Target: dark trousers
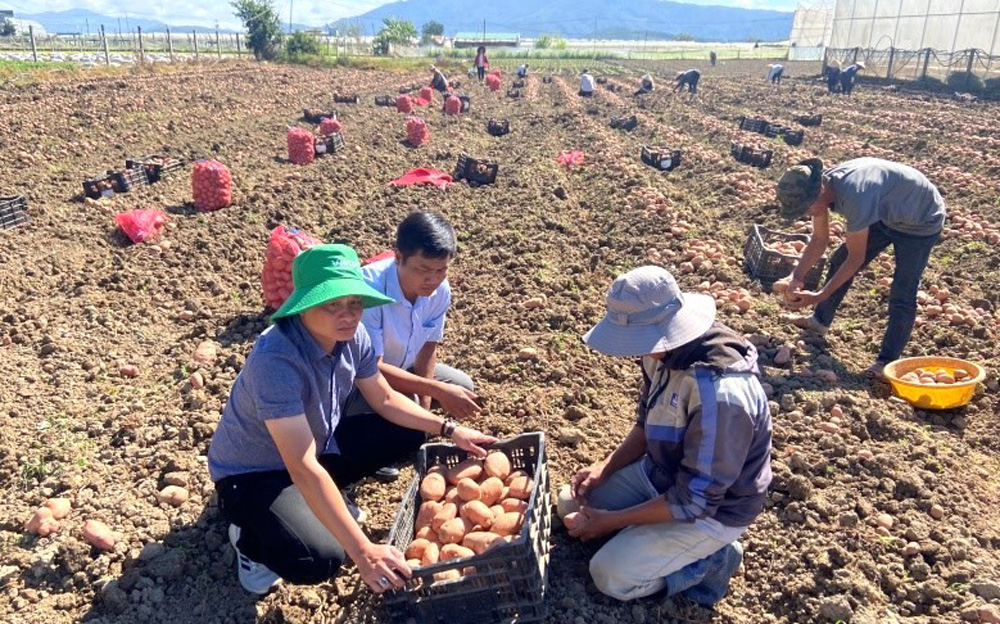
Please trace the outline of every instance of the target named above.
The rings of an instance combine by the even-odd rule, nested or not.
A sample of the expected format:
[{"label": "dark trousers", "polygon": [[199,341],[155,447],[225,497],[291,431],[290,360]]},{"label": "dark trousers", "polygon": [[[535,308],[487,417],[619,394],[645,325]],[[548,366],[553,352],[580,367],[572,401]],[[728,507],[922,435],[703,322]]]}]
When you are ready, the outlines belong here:
[{"label": "dark trousers", "polygon": [[855,79],[855,75],[845,74],[841,74],[840,78],[841,90],[843,94],[848,95],[852,94]]},{"label": "dark trousers", "polygon": [[[927,236],[915,236],[891,229],[879,221],[869,228],[866,252],[862,269],[892,244],[895,260],[895,266],[892,285],[890,290],[888,324],[878,357],[879,362],[888,363],[900,357],[911,335],[916,315],[918,290],[922,274],[927,265],[931,251],[939,239],[940,233]],[[826,300],[814,308],[814,318],[825,326],[830,327],[836,313],[852,283],[853,278],[845,283]],[[826,278],[827,284],[848,256],[845,243],[832,254]]]},{"label": "dark trousers", "polygon": [[775,74],[771,79],[772,84],[780,84],[782,79],[783,71],[779,71],[775,73]]},{"label": "dark trousers", "polygon": [[840,70],[831,66],[828,70],[827,77],[828,91],[831,93],[836,93],[840,84]]},{"label": "dark trousers", "polygon": [[478,78],[481,82],[484,79],[486,70],[484,66],[483,66],[475,68],[477,69]]},{"label": "dark trousers", "polygon": [[[237,545],[242,553],[254,561],[263,564],[287,581],[298,584],[316,584],[335,576],[347,558],[344,549],[314,514],[286,470],[242,474],[228,477],[216,483],[221,511],[227,520],[241,528],[241,535]],[[344,487],[372,474],[381,467],[409,459],[425,440],[425,433],[394,425],[376,414],[364,414],[343,420],[339,423],[334,435],[341,453],[320,456],[320,462],[339,487]]]},{"label": "dark trousers", "polygon": [[579,96],[584,97],[593,97],[593,92],[591,91],[586,91],[580,90],[578,94]]}]

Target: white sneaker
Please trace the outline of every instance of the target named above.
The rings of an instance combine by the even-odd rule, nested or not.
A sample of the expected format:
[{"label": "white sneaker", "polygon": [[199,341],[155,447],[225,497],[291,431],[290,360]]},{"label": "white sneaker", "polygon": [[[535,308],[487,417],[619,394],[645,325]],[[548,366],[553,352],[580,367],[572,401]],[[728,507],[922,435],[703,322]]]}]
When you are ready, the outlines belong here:
[{"label": "white sneaker", "polygon": [[228,530],[230,542],[235,550],[237,555],[238,578],[243,588],[248,592],[259,595],[265,595],[282,580],[279,576],[264,565],[253,561],[243,554],[237,546],[241,533],[241,528],[231,523]]}]

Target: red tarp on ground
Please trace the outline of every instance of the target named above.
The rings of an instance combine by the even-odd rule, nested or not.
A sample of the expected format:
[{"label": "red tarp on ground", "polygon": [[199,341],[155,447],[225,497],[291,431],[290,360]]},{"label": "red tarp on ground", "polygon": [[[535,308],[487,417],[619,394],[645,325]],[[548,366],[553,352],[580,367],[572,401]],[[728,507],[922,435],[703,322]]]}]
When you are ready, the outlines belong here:
[{"label": "red tarp on ground", "polygon": [[419,184],[432,184],[440,188],[445,188],[453,182],[451,175],[437,170],[421,167],[412,170],[390,183],[393,186],[399,186]]}]

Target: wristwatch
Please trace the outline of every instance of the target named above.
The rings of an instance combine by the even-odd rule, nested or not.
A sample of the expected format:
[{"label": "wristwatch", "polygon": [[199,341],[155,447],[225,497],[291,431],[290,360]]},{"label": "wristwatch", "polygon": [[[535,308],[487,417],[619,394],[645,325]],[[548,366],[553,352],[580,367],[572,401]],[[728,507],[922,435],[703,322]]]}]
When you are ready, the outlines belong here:
[{"label": "wristwatch", "polygon": [[440,434],[443,437],[450,438],[453,433],[458,425],[456,421],[452,419],[445,419],[442,424]]}]

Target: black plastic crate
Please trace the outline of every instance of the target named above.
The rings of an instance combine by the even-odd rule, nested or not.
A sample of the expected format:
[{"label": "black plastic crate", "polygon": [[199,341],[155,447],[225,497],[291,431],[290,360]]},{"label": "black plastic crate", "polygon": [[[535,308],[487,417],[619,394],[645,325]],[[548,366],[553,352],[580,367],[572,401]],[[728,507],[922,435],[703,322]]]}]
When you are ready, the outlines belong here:
[{"label": "black plastic crate", "polygon": [[382,95],[378,96],[375,96],[374,100],[376,106],[387,107],[395,106],[395,98],[390,95]]},{"label": "black plastic crate", "polygon": [[607,78],[602,76],[603,77],[597,77],[595,80],[596,84],[603,85],[607,83]]},{"label": "black plastic crate", "polygon": [[810,127],[820,126],[822,123],[823,114],[801,114],[793,117],[793,121],[803,126]]},{"label": "black plastic crate", "polygon": [[782,135],[786,132],[787,128],[781,124],[771,123],[767,123],[762,133],[769,138],[774,138],[778,137]]},{"label": "black plastic crate", "polygon": [[453,177],[456,180],[466,179],[471,184],[483,185],[495,183],[498,171],[498,164],[483,160],[479,160],[471,157],[466,154],[459,155],[459,157]]},{"label": "black plastic crate", "polygon": [[413,91],[412,87],[406,86],[400,86],[398,90],[399,95],[400,94],[407,94]]},{"label": "black plastic crate", "polygon": [[624,130],[629,132],[635,129],[638,125],[638,120],[636,115],[630,115],[632,116],[612,117],[609,125],[611,128]]},{"label": "black plastic crate", "polygon": [[[745,270],[753,277],[769,288],[774,282],[789,276],[795,268],[801,256],[784,254],[768,248],[768,244],[775,242],[801,241],[808,244],[811,236],[804,234],[794,234],[777,231],[755,223],[751,228],[744,250]],[[804,279],[804,286],[811,291],[818,287],[826,262],[825,256],[819,260]]]},{"label": "black plastic crate", "polygon": [[616,84],[610,83],[606,83],[605,88],[610,92],[614,92],[612,93],[618,92],[621,90],[621,86]]},{"label": "black plastic crate", "polygon": [[310,123],[319,123],[323,118],[335,116],[335,112],[324,109],[308,108],[303,110],[303,121]]},{"label": "black plastic crate", "polygon": [[125,163],[126,169],[133,169],[143,167],[146,171],[148,181],[151,185],[161,180],[164,174],[181,169],[184,164],[184,160],[164,154],[151,154],[134,159],[127,159]]},{"label": "black plastic crate", "polygon": [[[534,488],[529,499],[522,529],[515,539],[476,556],[413,568],[413,577],[405,582],[404,588],[383,594],[386,613],[389,622],[413,624],[507,624],[542,621],[547,615],[545,600],[548,584],[548,571],[552,513],[552,496],[549,480],[544,433],[532,431],[487,447],[502,450],[510,457],[512,470],[524,470],[534,479]],[[417,461],[417,473],[407,490],[389,534],[389,544],[404,552],[413,539],[417,511],[422,503],[419,493],[420,481],[431,466],[443,465],[449,469],[468,457],[468,453],[450,444],[425,444],[420,450]],[[433,575],[450,570],[469,570],[474,569],[461,578],[436,582]]]},{"label": "black plastic crate", "polygon": [[315,154],[319,156],[337,153],[345,147],[345,142],[342,134],[338,132],[327,136],[317,136],[315,143]]},{"label": "black plastic crate", "polygon": [[356,94],[334,94],[334,103],[352,104],[360,103],[360,95]]},{"label": "black plastic crate", "polygon": [[498,137],[508,134],[510,131],[510,125],[509,120],[505,119],[499,120],[491,118],[488,122],[487,127],[488,132],[492,135]]},{"label": "black plastic crate", "polygon": [[131,169],[115,170],[108,170],[103,174],[83,181],[84,196],[94,199],[112,196],[116,193],[122,193],[127,192],[138,186],[149,184],[145,167]]},{"label": "black plastic crate", "polygon": [[758,133],[763,133],[768,125],[768,121],[757,118],[748,118],[744,116],[740,116],[738,119],[739,127],[741,130]]},{"label": "black plastic crate", "polygon": [[[471,100],[470,96],[466,95],[456,95],[461,102],[461,107],[460,111],[463,113],[467,113],[471,107]],[[446,97],[442,104],[442,111],[446,111],[445,103],[447,99]]]},{"label": "black plastic crate", "polygon": [[682,152],[665,146],[653,146],[643,145],[641,149],[641,160],[648,165],[664,171],[671,171],[681,165]]},{"label": "black plastic crate", "polygon": [[761,150],[734,142],[731,145],[731,154],[735,160],[744,164],[763,169],[769,166],[772,160],[773,154],[773,150]]},{"label": "black plastic crate", "polygon": [[521,93],[520,89],[514,88],[511,89],[507,91],[507,96],[510,98],[515,98],[513,99],[519,98],[521,97]]},{"label": "black plastic crate", "polygon": [[525,80],[521,79],[519,79],[512,82],[512,87],[515,88],[520,89],[525,87],[526,85]]},{"label": "black plastic crate", "polygon": [[27,211],[28,207],[26,199],[21,196],[13,196],[9,197],[0,197],[0,230],[9,230],[29,222],[30,218]]},{"label": "black plastic crate", "polygon": [[553,82],[553,78],[550,76],[546,76],[542,77],[542,82],[545,84],[549,84]]},{"label": "black plastic crate", "polygon": [[786,129],[783,135],[783,139],[785,143],[791,146],[799,146],[803,142],[804,136],[804,130],[797,130]]}]

